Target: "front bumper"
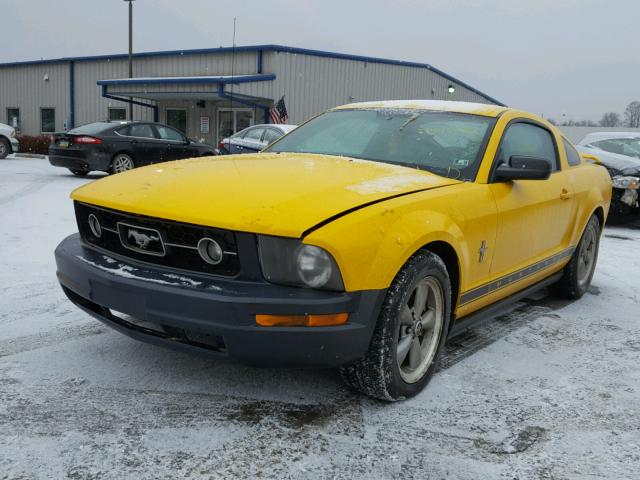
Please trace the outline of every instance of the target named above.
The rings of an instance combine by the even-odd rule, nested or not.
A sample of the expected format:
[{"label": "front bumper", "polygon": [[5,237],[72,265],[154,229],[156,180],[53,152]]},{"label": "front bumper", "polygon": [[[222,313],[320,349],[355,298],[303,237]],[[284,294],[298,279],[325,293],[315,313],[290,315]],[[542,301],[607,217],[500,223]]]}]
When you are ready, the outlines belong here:
[{"label": "front bumper", "polygon": [[10,138],[10,142],[12,150],[12,153],[18,153],[20,150],[19,145],[19,141],[15,138]]},{"label": "front bumper", "polygon": [[[76,234],[65,239],[56,249],[57,276],[66,294],[73,303],[102,322],[135,339],[180,350],[208,354],[221,359],[230,359],[261,366],[337,366],[362,358],[368,349],[375,324],[386,291],[330,292],[274,285],[265,282],[247,281],[182,272],[141,263],[107,254],[86,246]],[[298,314],[327,314],[349,312],[349,320],[346,325],[330,327],[260,327],[255,324],[255,314],[289,315]]]}]

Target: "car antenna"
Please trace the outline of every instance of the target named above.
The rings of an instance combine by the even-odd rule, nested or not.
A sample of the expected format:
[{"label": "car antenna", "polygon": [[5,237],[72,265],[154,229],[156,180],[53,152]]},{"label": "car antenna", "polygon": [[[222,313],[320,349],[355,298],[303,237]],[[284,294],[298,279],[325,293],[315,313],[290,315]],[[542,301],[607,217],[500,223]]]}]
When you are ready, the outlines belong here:
[{"label": "car antenna", "polygon": [[[233,27],[232,50],[232,57],[231,72],[231,76],[229,84],[230,88],[229,97],[230,104],[229,105],[230,112],[231,110],[232,119],[234,118],[233,113],[233,84],[235,64],[236,48],[236,16],[233,19]],[[232,131],[234,127],[232,124]],[[234,124],[236,122],[231,122]]]}]

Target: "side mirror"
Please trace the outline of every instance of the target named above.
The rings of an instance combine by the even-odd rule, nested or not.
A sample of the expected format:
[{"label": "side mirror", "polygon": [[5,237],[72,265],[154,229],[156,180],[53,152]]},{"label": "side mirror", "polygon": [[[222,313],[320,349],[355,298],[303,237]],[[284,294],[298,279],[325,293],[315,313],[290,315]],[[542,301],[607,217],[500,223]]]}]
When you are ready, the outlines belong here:
[{"label": "side mirror", "polygon": [[581,153],[581,155],[582,159],[593,162],[594,163],[600,165],[602,165],[602,162],[600,158],[594,155],[583,153]]},{"label": "side mirror", "polygon": [[509,163],[503,163],[498,166],[495,172],[495,179],[499,181],[526,180],[545,180],[550,176],[551,170],[550,163],[546,160],[538,158],[519,156],[510,156]]}]

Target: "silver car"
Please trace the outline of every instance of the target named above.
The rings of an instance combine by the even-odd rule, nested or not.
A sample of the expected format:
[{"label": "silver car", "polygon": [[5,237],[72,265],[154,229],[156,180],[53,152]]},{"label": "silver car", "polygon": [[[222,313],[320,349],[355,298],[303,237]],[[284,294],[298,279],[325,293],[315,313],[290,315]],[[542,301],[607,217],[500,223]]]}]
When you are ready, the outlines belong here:
[{"label": "silver car", "polygon": [[12,153],[17,153],[19,150],[19,143],[16,137],[16,132],[14,128],[8,125],[0,123],[0,160],[6,157]]},{"label": "silver car", "polygon": [[601,162],[608,170],[612,178],[613,192],[611,206],[611,213],[622,215],[636,214],[640,213],[638,198],[638,191],[640,187],[640,133],[632,132],[595,132],[587,135],[578,143],[577,148],[581,153],[593,155],[599,158]]},{"label": "silver car", "polygon": [[280,138],[297,127],[297,125],[281,124],[260,124],[248,127],[235,134],[220,141],[218,148],[221,154],[233,154],[254,153],[263,150],[267,146]]}]

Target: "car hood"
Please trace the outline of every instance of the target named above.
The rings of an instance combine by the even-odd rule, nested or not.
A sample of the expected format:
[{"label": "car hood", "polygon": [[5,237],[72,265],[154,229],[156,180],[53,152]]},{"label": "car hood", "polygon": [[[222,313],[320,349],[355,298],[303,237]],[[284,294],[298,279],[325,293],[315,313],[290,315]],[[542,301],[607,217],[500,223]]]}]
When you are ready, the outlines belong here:
[{"label": "car hood", "polygon": [[599,158],[603,165],[609,169],[614,171],[614,174],[636,175],[640,174],[640,159],[620,154],[608,152],[600,149],[578,146],[578,150],[582,153],[594,155]]},{"label": "car hood", "polygon": [[458,183],[458,181],[411,168],[370,161],[323,155],[283,153],[265,153],[202,158],[157,164],[104,178],[76,189],[71,195],[74,200],[117,210],[200,225],[265,234],[299,237],[308,229],[343,212],[398,195]]}]

